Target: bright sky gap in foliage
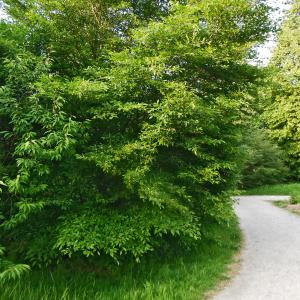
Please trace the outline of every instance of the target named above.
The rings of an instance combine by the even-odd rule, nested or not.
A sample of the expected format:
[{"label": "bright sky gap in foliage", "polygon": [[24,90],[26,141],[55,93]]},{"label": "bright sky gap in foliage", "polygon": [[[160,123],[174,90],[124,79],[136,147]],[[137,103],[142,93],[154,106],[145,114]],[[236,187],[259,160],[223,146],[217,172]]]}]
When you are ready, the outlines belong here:
[{"label": "bright sky gap in foliage", "polygon": [[[256,61],[254,62],[255,64],[266,65],[268,62],[276,45],[276,38],[274,34],[271,34],[267,41],[262,45],[258,47],[258,57]],[[287,0],[268,0],[266,1],[274,10],[271,17],[275,22],[281,23],[282,19],[285,15],[288,10],[289,10],[291,1]]]}]

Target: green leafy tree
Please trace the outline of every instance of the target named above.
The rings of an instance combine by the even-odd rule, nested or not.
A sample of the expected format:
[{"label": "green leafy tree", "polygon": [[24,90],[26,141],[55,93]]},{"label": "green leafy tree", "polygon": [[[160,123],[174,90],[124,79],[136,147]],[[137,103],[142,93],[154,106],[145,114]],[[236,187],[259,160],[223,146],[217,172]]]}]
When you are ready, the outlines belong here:
[{"label": "green leafy tree", "polygon": [[78,74],[81,69],[93,64],[97,60],[99,64],[105,62],[108,56],[108,51],[115,50],[119,50],[125,46],[129,46],[131,42],[130,34],[130,30],[135,27],[152,19],[159,19],[163,16],[168,14],[170,4],[168,0],[158,0],[160,1],[146,0],[68,0],[61,1],[53,0],[28,0],[24,1],[14,0],[5,0],[9,14],[18,22],[27,29],[27,45],[28,49],[38,55],[46,55],[51,58],[52,62],[51,68],[57,72],[69,75],[73,75]]},{"label": "green leafy tree", "polygon": [[[10,240],[10,246],[33,264],[48,264],[67,255],[82,255],[89,256],[104,253],[116,259],[127,254],[139,258],[173,236],[185,243],[213,236],[209,229],[216,224],[226,226],[233,216],[232,203],[229,192],[235,187],[237,179],[237,161],[243,108],[248,105],[247,94],[253,87],[261,71],[246,62],[253,44],[262,41],[269,30],[266,7],[261,2],[229,0],[210,0],[206,1],[190,1],[186,4],[175,3],[169,8],[166,16],[152,17],[146,26],[141,25],[130,32],[130,44],[109,48],[106,59],[101,61],[96,57],[86,64],[79,64],[75,77],[73,63],[61,61],[64,56],[38,55],[36,51],[22,51],[4,63],[5,82],[0,92],[0,117],[8,120],[5,128],[1,128],[1,135],[5,149],[3,180],[6,185],[2,203],[4,220],[1,226],[1,233]],[[55,13],[46,17],[55,23],[58,17]],[[43,28],[43,22],[38,17],[37,24]],[[68,39],[76,39],[77,32]],[[86,52],[81,50],[79,58]],[[76,47],[71,42],[68,47]]]},{"label": "green leafy tree", "polygon": [[243,162],[244,166],[241,179],[241,188],[250,188],[270,184],[280,183],[286,181],[289,175],[289,171],[284,162],[285,159],[283,151],[272,141],[265,130],[251,127],[251,131],[247,130],[243,140],[243,151],[244,149]]},{"label": "green leafy tree", "polygon": [[90,65],[97,59],[101,60],[108,50],[117,48],[122,39],[119,35],[122,35],[125,40],[127,36],[128,24],[134,21],[131,14],[125,14],[129,7],[124,1],[118,0],[81,0],[77,1],[69,0],[64,1],[32,0],[23,1],[13,0],[4,1],[7,5],[7,10],[11,16],[27,28],[28,35],[27,40],[27,45],[28,49],[38,55],[46,55],[53,60],[52,69],[58,72],[70,75],[78,73],[79,70]]},{"label": "green leafy tree", "polygon": [[271,105],[267,109],[265,117],[267,123],[270,130],[271,135],[285,151],[288,157],[288,162],[292,169],[296,178],[300,177],[300,132],[299,128],[300,122],[300,69],[299,65],[300,57],[300,34],[299,30],[300,22],[300,1],[295,1],[293,7],[288,16],[279,35],[279,42],[271,63],[273,68],[271,79],[273,82],[270,92]]}]

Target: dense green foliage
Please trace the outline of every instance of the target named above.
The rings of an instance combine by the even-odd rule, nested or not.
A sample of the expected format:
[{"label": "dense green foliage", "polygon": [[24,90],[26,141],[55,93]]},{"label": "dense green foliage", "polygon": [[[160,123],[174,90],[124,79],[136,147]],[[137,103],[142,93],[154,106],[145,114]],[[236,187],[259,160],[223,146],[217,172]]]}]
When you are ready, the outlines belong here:
[{"label": "dense green foliage", "polygon": [[[18,22],[18,25],[25,28],[27,35],[27,48],[32,52],[38,55],[43,55],[50,56],[52,60],[51,69],[62,74],[74,75],[78,74],[78,71],[90,65],[101,64],[108,58],[108,52],[114,50],[119,50],[131,45],[132,39],[130,30],[148,22],[153,19],[158,20],[169,13],[170,5],[169,0],[162,0],[158,1],[148,0],[76,0],[52,1],[46,0],[28,0],[24,1],[14,0],[6,0],[8,13]],[[179,0],[175,0],[175,2],[186,2]]]},{"label": "dense green foliage", "polygon": [[300,133],[299,129],[300,121],[300,83],[299,79],[300,69],[299,65],[300,57],[300,33],[299,29],[300,23],[300,2],[296,0],[292,9],[287,19],[284,24],[281,32],[279,35],[279,42],[272,60],[273,71],[270,78],[273,83],[271,89],[271,104],[267,109],[265,118],[270,130],[271,135],[285,151],[287,155],[289,165],[293,172],[295,178],[300,179]]},{"label": "dense green foliage", "polygon": [[[28,271],[31,268],[27,265],[21,264],[15,264],[7,259],[3,258],[5,250],[5,248],[4,247],[0,245],[0,285],[4,283],[4,284],[11,280],[19,279],[21,275]],[[0,183],[0,195],[2,191],[1,186],[5,185],[1,180]]]},{"label": "dense green foliage", "polygon": [[88,299],[95,300],[185,300],[195,300],[206,299],[205,295],[209,290],[213,289],[218,281],[225,278],[223,274],[227,271],[225,265],[232,261],[232,256],[240,246],[240,232],[237,222],[228,227],[220,227],[216,228],[215,236],[219,236],[218,243],[211,242],[199,243],[191,251],[175,246],[171,252],[155,254],[145,257],[142,262],[137,265],[131,262],[120,267],[105,268],[98,261],[86,262],[80,261],[75,264],[67,264],[54,269],[34,270],[17,282],[0,285],[0,300],[35,300],[39,299],[48,300],[84,300]]},{"label": "dense green foliage", "polygon": [[[138,259],[173,237],[186,244],[201,238],[212,238],[214,224],[226,226],[234,216],[229,192],[236,186],[241,125],[245,107],[251,106],[251,97],[247,97],[261,72],[247,63],[251,47],[264,39],[269,29],[266,5],[255,1],[218,0],[175,2],[171,5],[160,1],[160,9],[135,1],[28,1],[6,0],[15,24],[1,26],[1,39],[6,40],[1,51],[0,128],[0,175],[4,184],[0,207],[2,222],[0,229],[2,240],[12,255],[23,257],[33,265],[46,265],[58,261],[66,256],[88,256],[106,254],[117,260],[128,254]],[[12,36],[6,37],[7,30],[13,31],[16,43],[11,43]]]},{"label": "dense green foliage", "polygon": [[265,130],[253,127],[244,136],[242,149],[244,150],[243,161],[244,167],[241,175],[241,188],[250,188],[264,185],[280,183],[286,181],[289,175],[289,170],[285,164],[285,157],[283,152],[277,145],[273,143]]},{"label": "dense green foliage", "polygon": [[0,246],[0,284],[4,283],[5,285],[8,281],[12,280],[19,279],[21,275],[22,275],[30,269],[28,265],[22,264],[15,264],[12,262],[2,257],[4,254],[4,248]]}]

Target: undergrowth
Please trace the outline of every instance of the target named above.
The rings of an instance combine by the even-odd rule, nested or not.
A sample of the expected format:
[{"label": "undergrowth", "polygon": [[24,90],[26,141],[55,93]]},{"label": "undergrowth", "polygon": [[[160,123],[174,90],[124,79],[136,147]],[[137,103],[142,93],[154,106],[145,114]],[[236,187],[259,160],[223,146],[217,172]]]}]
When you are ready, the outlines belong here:
[{"label": "undergrowth", "polygon": [[226,278],[226,267],[232,260],[233,254],[239,249],[241,236],[237,222],[228,227],[218,227],[214,232],[214,236],[218,236],[218,241],[207,241],[201,243],[194,249],[174,249],[167,254],[150,256],[140,263],[128,262],[120,267],[106,269],[95,263],[92,270],[85,266],[66,264],[54,269],[34,270],[17,281],[0,285],[0,300],[7,300],[101,300],[145,300],[204,299],[206,293],[213,288],[221,280]]}]

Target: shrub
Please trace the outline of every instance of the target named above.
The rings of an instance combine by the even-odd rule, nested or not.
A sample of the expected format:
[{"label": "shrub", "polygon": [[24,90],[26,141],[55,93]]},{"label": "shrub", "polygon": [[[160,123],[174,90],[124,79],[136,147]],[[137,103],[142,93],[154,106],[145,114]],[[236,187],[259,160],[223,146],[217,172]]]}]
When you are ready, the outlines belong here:
[{"label": "shrub", "polygon": [[[70,72],[65,72],[66,64],[59,69],[58,56],[53,60],[24,50],[3,64],[6,84],[0,89],[0,117],[7,121],[1,125],[1,143],[5,150],[3,180],[7,186],[0,206],[4,216],[0,234],[10,239],[10,248],[26,257],[32,264],[41,265],[52,263],[65,256],[106,254],[116,259],[127,254],[139,259],[146,253],[155,249],[163,240],[172,236],[187,244],[209,235],[214,223],[226,226],[233,217],[232,202],[229,192],[236,186],[241,112],[247,100],[245,96],[260,75],[260,71],[246,62],[251,46],[264,38],[268,30],[268,25],[265,6],[259,2],[230,0],[213,0],[209,1],[190,1],[186,4],[173,4],[169,14],[161,21],[155,20],[132,31],[130,46],[113,49],[108,53],[99,49],[102,55],[88,65],[72,64]],[[75,59],[85,54],[74,44]],[[45,41],[56,43],[57,31],[53,38]],[[53,18],[61,18],[64,14],[54,13]],[[42,10],[43,0],[37,11]]]}]

